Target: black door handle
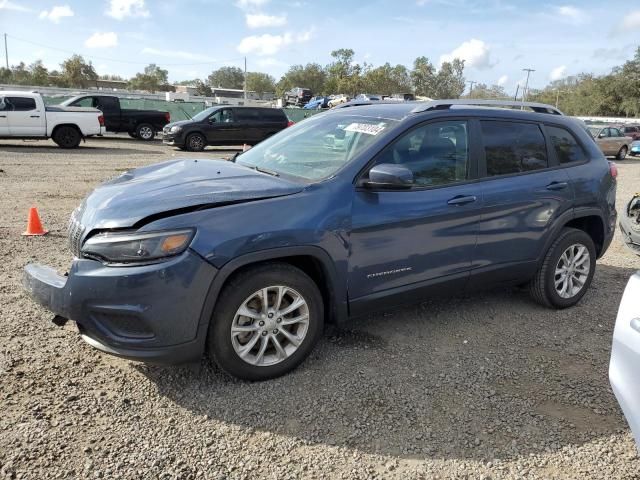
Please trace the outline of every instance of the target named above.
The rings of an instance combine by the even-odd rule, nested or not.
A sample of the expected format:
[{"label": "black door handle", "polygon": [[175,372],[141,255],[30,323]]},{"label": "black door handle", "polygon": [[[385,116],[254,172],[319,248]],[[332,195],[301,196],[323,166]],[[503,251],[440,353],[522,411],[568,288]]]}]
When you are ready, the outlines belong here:
[{"label": "black door handle", "polygon": [[547,185],[546,189],[549,190],[560,190],[564,189],[568,187],[568,183],[566,182],[552,182],[551,184]]},{"label": "black door handle", "polygon": [[7,118],[7,116],[5,115],[0,115],[0,118]]},{"label": "black door handle", "polygon": [[38,115],[31,115],[30,118],[40,118],[40,116]]},{"label": "black door handle", "polygon": [[477,196],[469,196],[461,195],[452,198],[447,202],[450,206],[451,205],[459,206],[474,202],[477,200]]}]

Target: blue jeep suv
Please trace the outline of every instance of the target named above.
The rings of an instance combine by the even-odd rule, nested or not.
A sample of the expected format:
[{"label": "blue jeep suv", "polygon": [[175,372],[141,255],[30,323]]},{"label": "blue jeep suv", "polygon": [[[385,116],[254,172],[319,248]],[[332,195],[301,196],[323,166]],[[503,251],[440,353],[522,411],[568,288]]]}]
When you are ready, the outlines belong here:
[{"label": "blue jeep suv", "polygon": [[34,263],[25,267],[24,286],[33,298],[56,314],[56,324],[74,319],[84,340],[100,350],[126,358],[157,363],[181,363],[199,360],[206,351],[225,372],[244,379],[261,380],[284,374],[305,360],[323,332],[323,324],[418,300],[431,295],[454,294],[500,285],[528,285],[534,300],[554,309],[575,305],[590,287],[597,260],[607,250],[615,230],[615,170],[582,126],[548,105],[496,103],[439,102],[363,105],[319,114],[271,137],[231,161],[204,159],[174,160],[129,171],[95,189],[72,214],[69,227],[69,243],[75,258],[66,276]]}]

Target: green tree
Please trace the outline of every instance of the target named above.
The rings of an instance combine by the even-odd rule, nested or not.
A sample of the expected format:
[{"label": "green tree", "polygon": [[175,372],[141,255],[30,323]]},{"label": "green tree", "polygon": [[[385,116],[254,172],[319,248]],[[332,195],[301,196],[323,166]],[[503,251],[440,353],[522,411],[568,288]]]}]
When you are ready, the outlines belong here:
[{"label": "green tree", "polygon": [[13,83],[19,85],[32,85],[32,78],[31,73],[23,62],[20,63],[11,67],[11,75]]},{"label": "green tree", "polygon": [[422,56],[415,59],[413,69],[410,74],[414,89],[416,95],[434,98],[436,97],[436,70],[434,66],[427,57]]},{"label": "green tree", "polygon": [[203,96],[212,96],[212,89],[204,82],[200,79],[195,79],[192,84],[195,86],[197,94]]},{"label": "green tree", "polygon": [[413,90],[408,69],[402,65],[397,65],[393,67],[388,63],[378,67],[367,70],[362,77],[363,88],[368,92],[386,95],[390,95],[394,93],[407,93]]},{"label": "green tree", "polygon": [[240,68],[226,66],[214,71],[208,76],[207,81],[208,85],[213,88],[220,87],[218,88],[237,89],[243,89],[244,83],[244,73]]},{"label": "green tree", "polygon": [[324,89],[327,93],[336,93],[347,94],[352,96],[362,92],[364,85],[362,76],[369,69],[368,65],[361,66],[354,61],[355,54],[354,50],[342,48],[331,52],[333,62],[328,65],[326,69],[326,81]]},{"label": "green tree", "polygon": [[465,87],[464,68],[464,60],[455,59],[451,62],[443,62],[436,76],[435,80],[436,86],[434,98],[439,99],[455,99],[460,97],[464,91]]},{"label": "green tree", "polygon": [[29,66],[29,70],[31,77],[33,85],[46,86],[50,84],[49,77],[49,73],[47,69],[43,64],[41,60],[37,60]]},{"label": "green tree", "polygon": [[61,64],[60,84],[70,87],[75,87],[86,88],[97,80],[98,76],[91,62],[86,62],[82,56],[75,54]]},{"label": "green tree", "polygon": [[320,64],[311,63],[304,66],[300,65],[292,65],[279,81],[276,87],[276,93],[280,95],[294,87],[298,87],[309,88],[315,94],[320,94],[326,91],[325,85],[326,73]]},{"label": "green tree", "polygon": [[166,91],[168,88],[168,71],[161,68],[155,64],[150,64],[144,68],[144,73],[137,73],[129,82],[129,89],[136,90],[144,90],[152,92],[161,91]]},{"label": "green tree", "polygon": [[479,83],[474,86],[472,91],[464,96],[464,98],[477,99],[502,100],[505,100],[510,98],[502,86],[496,85],[487,86],[487,84]]},{"label": "green tree", "polygon": [[0,83],[7,84],[12,82],[12,74],[11,69],[6,68],[4,67],[0,67]]},{"label": "green tree", "polygon": [[255,92],[262,97],[266,93],[274,93],[276,89],[275,79],[271,76],[265,73],[255,72],[247,72],[247,90]]}]

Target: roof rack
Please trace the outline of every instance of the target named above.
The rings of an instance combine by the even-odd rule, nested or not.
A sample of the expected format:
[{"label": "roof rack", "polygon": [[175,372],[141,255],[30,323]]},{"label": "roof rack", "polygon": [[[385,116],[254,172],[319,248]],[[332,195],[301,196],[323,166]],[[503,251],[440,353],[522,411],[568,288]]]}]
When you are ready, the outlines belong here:
[{"label": "roof rack", "polygon": [[490,100],[457,99],[453,100],[438,100],[423,102],[412,110],[412,113],[419,113],[434,110],[450,109],[450,107],[457,105],[461,105],[473,107],[499,107],[522,108],[520,109],[528,108],[537,113],[551,114],[556,115],[564,115],[561,111],[551,105],[539,103],[518,101],[500,100]]}]

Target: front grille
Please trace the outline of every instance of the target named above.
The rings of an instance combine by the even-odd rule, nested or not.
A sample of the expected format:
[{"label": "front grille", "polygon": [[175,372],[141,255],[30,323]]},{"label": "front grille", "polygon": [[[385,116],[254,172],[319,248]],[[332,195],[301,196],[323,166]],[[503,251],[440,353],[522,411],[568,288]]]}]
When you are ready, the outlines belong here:
[{"label": "front grille", "polygon": [[72,253],[76,257],[81,257],[81,249],[83,236],[85,231],[85,227],[80,222],[81,215],[83,210],[83,206],[79,206],[71,215],[68,226],[68,237],[69,247]]}]

